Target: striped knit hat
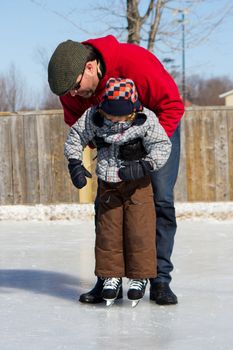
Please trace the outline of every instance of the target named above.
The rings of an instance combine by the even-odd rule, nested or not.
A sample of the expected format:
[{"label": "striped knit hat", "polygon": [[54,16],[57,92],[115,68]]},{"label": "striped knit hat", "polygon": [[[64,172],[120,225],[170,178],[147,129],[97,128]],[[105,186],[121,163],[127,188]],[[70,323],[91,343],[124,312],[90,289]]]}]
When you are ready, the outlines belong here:
[{"label": "striped knit hat", "polygon": [[134,83],[131,79],[111,78],[106,82],[106,88],[105,93],[103,97],[103,101],[100,103],[99,108],[108,114],[115,116],[128,115],[134,112],[142,110],[142,106],[138,98],[138,94]]}]

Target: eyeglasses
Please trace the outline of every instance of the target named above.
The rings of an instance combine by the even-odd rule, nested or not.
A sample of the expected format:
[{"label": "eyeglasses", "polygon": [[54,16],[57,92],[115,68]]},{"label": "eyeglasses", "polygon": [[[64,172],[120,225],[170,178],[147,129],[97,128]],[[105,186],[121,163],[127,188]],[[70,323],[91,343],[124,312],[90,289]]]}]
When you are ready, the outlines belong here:
[{"label": "eyeglasses", "polygon": [[78,82],[70,89],[72,90],[76,90],[76,91],[80,89],[82,80],[84,75],[84,73],[83,73],[79,82]]}]

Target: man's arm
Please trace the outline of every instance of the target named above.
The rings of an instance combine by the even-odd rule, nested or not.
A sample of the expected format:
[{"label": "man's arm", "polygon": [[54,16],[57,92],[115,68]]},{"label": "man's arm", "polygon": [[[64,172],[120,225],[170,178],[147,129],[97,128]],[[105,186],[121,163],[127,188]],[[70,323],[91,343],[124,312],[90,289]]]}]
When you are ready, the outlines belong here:
[{"label": "man's arm", "polygon": [[157,86],[154,100],[150,103],[155,103],[153,110],[158,118],[160,123],[166,132],[169,137],[171,137],[176,129],[184,113],[184,106],[178,89],[173,79],[168,72],[163,68],[160,76],[157,76],[156,86]]},{"label": "man's arm", "polygon": [[136,45],[128,44],[121,44],[121,48],[117,63],[122,71],[120,76],[131,78],[135,84],[139,94],[139,99],[143,106],[146,107],[154,112],[158,118],[160,123],[164,128],[168,136],[171,137],[177,127],[184,112],[184,106],[177,86],[174,80],[154,54],[143,48]]}]

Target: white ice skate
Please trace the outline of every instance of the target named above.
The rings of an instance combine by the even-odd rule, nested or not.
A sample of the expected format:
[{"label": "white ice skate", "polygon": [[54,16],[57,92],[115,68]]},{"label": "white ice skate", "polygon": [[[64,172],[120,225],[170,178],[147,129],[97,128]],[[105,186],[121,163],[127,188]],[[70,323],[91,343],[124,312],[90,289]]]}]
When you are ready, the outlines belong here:
[{"label": "white ice skate", "polygon": [[147,282],[148,282],[147,279],[131,279],[129,282],[130,286],[129,287],[128,294],[127,292],[128,299],[132,301],[132,306],[133,308],[137,306],[139,302],[143,297],[145,293]]},{"label": "white ice skate", "polygon": [[120,278],[106,278],[104,282],[104,284],[102,294],[103,299],[106,301],[106,306],[108,307],[112,306],[117,298],[119,293],[122,286],[122,279]]}]

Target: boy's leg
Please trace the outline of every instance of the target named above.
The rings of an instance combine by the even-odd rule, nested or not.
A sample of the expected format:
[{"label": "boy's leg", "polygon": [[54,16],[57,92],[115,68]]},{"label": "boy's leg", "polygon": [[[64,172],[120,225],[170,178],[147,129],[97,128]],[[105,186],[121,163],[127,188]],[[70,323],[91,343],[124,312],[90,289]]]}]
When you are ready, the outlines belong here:
[{"label": "boy's leg", "polygon": [[122,277],[125,273],[123,243],[123,208],[122,199],[120,198],[117,185],[112,186],[102,182],[100,186],[98,217],[96,229],[96,242],[95,246],[96,262],[95,275],[106,278],[109,277]]},{"label": "boy's leg", "polygon": [[[169,284],[171,280],[171,276],[170,274],[173,269],[173,265],[171,261],[171,256],[173,249],[175,235],[177,226],[175,213],[173,192],[178,173],[180,156],[180,131],[179,126],[171,138],[172,144],[172,150],[168,161],[163,168],[158,171],[151,174],[151,181],[153,187],[156,211],[156,233],[157,255],[157,275],[156,279],[151,280],[151,299],[156,301],[158,297],[160,304],[172,304],[177,303],[177,299],[170,289]],[[157,290],[159,290],[159,296],[157,296]]]},{"label": "boy's leg", "polygon": [[155,209],[154,205],[153,192],[149,176],[136,181],[130,181],[125,185],[124,198],[126,199],[124,207],[124,241],[125,263],[126,276],[131,279],[145,279],[155,277],[157,273],[156,262],[155,235]]},{"label": "boy's leg", "polygon": [[[89,303],[93,304],[98,303],[104,301],[102,297],[102,292],[104,284],[104,279],[100,278],[102,277],[97,277],[97,281],[94,287],[89,291],[80,295],[79,301],[83,303]],[[101,208],[100,202],[101,194],[100,195],[101,189],[101,181],[98,181],[97,198],[96,196],[95,205],[95,219],[96,233],[97,231],[97,226],[99,213],[99,209]],[[122,298],[122,287],[118,295],[118,298]],[[121,220],[122,222],[122,217],[117,224],[117,226]],[[112,231],[110,234],[113,235]],[[99,275],[97,274],[97,276],[101,276]]]}]

